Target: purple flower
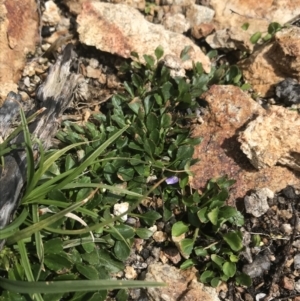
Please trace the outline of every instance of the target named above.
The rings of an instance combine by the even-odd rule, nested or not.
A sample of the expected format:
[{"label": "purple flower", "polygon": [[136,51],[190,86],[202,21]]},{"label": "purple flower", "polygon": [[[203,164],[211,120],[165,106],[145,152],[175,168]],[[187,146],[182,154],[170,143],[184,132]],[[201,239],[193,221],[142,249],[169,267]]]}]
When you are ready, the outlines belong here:
[{"label": "purple flower", "polygon": [[175,184],[179,182],[179,180],[177,176],[174,176],[167,178],[165,181],[168,185]]}]

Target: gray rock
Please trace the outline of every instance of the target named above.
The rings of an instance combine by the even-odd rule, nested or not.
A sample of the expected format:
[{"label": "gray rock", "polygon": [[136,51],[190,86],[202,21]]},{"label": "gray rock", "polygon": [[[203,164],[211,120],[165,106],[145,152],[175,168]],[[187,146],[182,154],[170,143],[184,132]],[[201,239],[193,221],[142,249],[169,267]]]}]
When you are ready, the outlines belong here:
[{"label": "gray rock", "polygon": [[268,198],[270,199],[274,198],[274,194],[270,189],[266,188],[260,188],[262,189],[258,189],[253,193],[249,196],[245,196],[244,200],[245,204],[246,212],[251,214],[256,217],[259,217],[263,215],[269,208],[268,201],[267,203]]},{"label": "gray rock", "polygon": [[287,105],[297,104],[300,103],[300,84],[295,80],[291,78],[286,78],[286,79],[282,81],[277,85],[276,90],[276,95],[279,101],[282,102]]},{"label": "gray rock", "polygon": [[244,273],[248,275],[249,275],[249,277],[253,278],[261,276],[264,272],[270,269],[271,263],[268,257],[264,255],[258,255],[253,262],[248,264],[244,265],[243,270]]}]

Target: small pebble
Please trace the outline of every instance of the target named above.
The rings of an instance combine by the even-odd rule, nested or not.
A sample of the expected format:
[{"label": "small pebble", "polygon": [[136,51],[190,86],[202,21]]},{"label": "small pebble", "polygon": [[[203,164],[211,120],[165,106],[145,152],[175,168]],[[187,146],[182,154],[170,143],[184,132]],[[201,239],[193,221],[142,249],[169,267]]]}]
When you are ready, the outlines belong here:
[{"label": "small pebble", "polygon": [[294,284],[294,280],[288,277],[284,276],[282,279],[282,287],[288,290],[294,290],[295,285]]},{"label": "small pebble", "polygon": [[167,237],[167,234],[165,232],[161,231],[157,231],[152,235],[154,236],[152,236],[155,241],[158,242],[162,242],[166,241]]},{"label": "small pebble", "polygon": [[[127,210],[128,212],[129,204],[128,202],[124,202],[122,203],[116,204],[114,205],[113,214],[116,216],[118,216],[126,212]],[[128,220],[127,219],[127,215],[124,215],[120,218],[124,221]]]},{"label": "small pebble", "polygon": [[300,253],[299,253],[295,255],[294,258],[294,269],[300,269]]},{"label": "small pebble", "polygon": [[283,233],[287,235],[291,235],[291,234],[293,230],[290,224],[285,223],[283,224],[282,224],[280,228]]},{"label": "small pebble", "polygon": [[89,62],[89,65],[93,68],[95,69],[98,68],[99,64],[99,61],[97,59],[93,58],[91,58]]},{"label": "small pebble", "polygon": [[128,279],[136,279],[137,277],[137,273],[134,268],[130,266],[126,266],[125,269],[125,277]]},{"label": "small pebble", "polygon": [[296,291],[299,293],[300,291],[300,280],[299,280],[295,282],[295,286],[294,286]]},{"label": "small pebble", "polygon": [[25,85],[25,86],[29,88],[30,86],[30,78],[27,76],[26,76],[23,81]]}]

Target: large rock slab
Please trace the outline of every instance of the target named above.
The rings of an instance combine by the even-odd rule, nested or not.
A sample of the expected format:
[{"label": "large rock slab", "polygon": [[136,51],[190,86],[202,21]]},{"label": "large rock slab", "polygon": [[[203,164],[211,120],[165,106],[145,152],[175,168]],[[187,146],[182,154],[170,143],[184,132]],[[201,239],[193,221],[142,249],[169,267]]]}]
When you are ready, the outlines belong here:
[{"label": "large rock slab", "polygon": [[0,0],[0,82],[0,107],[10,91],[17,92],[17,83],[21,76],[26,60],[26,55],[31,52],[34,53],[38,35],[38,18],[36,0],[20,0],[8,1]]},{"label": "large rock slab", "polygon": [[[226,1],[214,0],[209,0],[205,3],[216,12],[213,23],[217,30],[214,34],[207,38],[207,42],[213,47],[228,48],[236,48],[244,50],[252,51],[252,46],[249,41],[251,35],[258,31],[266,34],[268,26],[271,22],[277,22],[281,24],[288,22],[300,14],[300,0],[280,0],[276,1],[268,0],[253,0],[249,1],[231,0]],[[241,26],[245,23],[249,23],[249,27],[247,31],[242,31]],[[221,31],[225,29],[230,31],[226,35]],[[214,40],[219,40],[217,45]],[[234,28],[234,32],[230,30]]]},{"label": "large rock slab", "polygon": [[239,65],[243,72],[244,79],[250,83],[255,91],[259,93],[262,97],[269,96],[274,96],[274,89],[276,84],[288,77],[293,78],[299,81],[300,77],[300,28],[294,26],[285,29],[275,34],[275,40],[271,43],[267,44],[251,55],[250,57],[239,63]]},{"label": "large rock slab", "polygon": [[230,203],[239,198],[243,198],[249,190],[266,187],[275,192],[279,191],[289,185],[299,183],[299,173],[290,170],[282,166],[275,166],[269,167],[259,170],[253,167],[249,160],[241,150],[241,146],[238,140],[239,134],[244,130],[248,123],[260,116],[265,114],[265,110],[259,105],[248,95],[235,86],[225,86],[215,85],[202,95],[208,106],[208,111],[204,118],[204,123],[195,128],[194,135],[203,137],[203,141],[196,147],[194,156],[201,160],[192,169],[194,173],[192,184],[195,188],[202,190],[209,179],[222,176],[227,174],[231,178],[236,180],[236,184],[232,188],[230,196]]},{"label": "large rock slab", "polygon": [[200,48],[184,35],[166,30],[162,25],[153,24],[145,20],[144,16],[137,10],[126,5],[95,2],[84,2],[82,6],[82,12],[77,16],[79,38],[81,42],[87,45],[96,47],[97,49],[121,56],[125,58],[129,58],[132,51],[137,52],[143,61],[143,54],[154,55],[155,48],[160,45],[163,47],[165,55],[172,55],[179,58],[181,52],[185,46],[190,46],[189,54],[191,58],[182,63],[183,68],[188,69],[192,69],[192,61],[201,62],[206,73],[210,71],[210,61],[203,53]]},{"label": "large rock slab", "polygon": [[241,143],[241,149],[247,156],[254,167],[258,169],[267,167],[271,167],[277,164],[280,164],[291,168],[300,171],[300,118],[299,113],[279,106],[273,106],[265,114],[258,117],[249,123],[245,131],[240,134],[239,140]]}]

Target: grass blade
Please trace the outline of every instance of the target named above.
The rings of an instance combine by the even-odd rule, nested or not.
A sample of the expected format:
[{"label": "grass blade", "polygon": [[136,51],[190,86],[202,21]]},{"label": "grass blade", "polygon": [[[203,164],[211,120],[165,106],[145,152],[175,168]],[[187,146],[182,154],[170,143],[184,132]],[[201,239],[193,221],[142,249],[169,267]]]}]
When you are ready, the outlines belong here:
[{"label": "grass blade", "polygon": [[60,189],[64,187],[66,185],[73,181],[74,177],[75,178],[83,172],[89,165],[94,164],[94,162],[99,155],[111,144],[129,128],[129,124],[122,129],[117,132],[108,139],[98,148],[78,167],[76,169],[74,172],[57,185],[56,189]]},{"label": "grass blade", "polygon": [[34,175],[35,165],[34,158],[32,141],[31,140],[31,136],[29,131],[27,121],[23,110],[21,107],[20,112],[21,121],[23,128],[23,132],[24,136],[25,146],[27,157],[26,155],[27,161],[27,182],[29,183],[31,182]]},{"label": "grass blade", "polygon": [[[32,272],[29,260],[27,254],[26,248],[24,243],[21,239],[19,242],[18,240],[18,245],[21,258],[21,263],[24,269],[26,277],[29,282],[26,283],[29,283],[34,281],[34,277]],[[44,301],[43,300],[42,296],[39,293],[33,292],[29,294],[34,294],[35,299],[34,297],[33,299],[40,301]]]},{"label": "grass blade", "polygon": [[38,231],[40,231],[46,227],[57,221],[62,218],[68,213],[72,211],[86,203],[86,200],[82,200],[84,201],[78,202],[59,212],[35,224],[29,226],[19,231],[7,239],[7,243],[8,245],[13,244],[21,240],[31,236],[33,234]]},{"label": "grass blade", "polygon": [[83,292],[88,292],[102,290],[122,289],[129,288],[154,287],[160,287],[167,285],[165,283],[157,282],[137,281],[139,280],[129,281],[123,281],[101,280],[85,280],[63,281],[58,281],[54,282],[50,281],[44,282],[29,282],[9,280],[4,278],[0,277],[0,286],[4,289],[18,293],[32,294],[33,293],[43,293],[47,294],[56,293]]},{"label": "grass blade", "polygon": [[13,233],[11,232],[16,231],[18,231],[19,226],[24,222],[28,215],[28,212],[26,208],[24,208],[22,212],[12,223],[5,227],[6,228],[1,229],[0,234],[0,239],[3,239],[12,235]]}]

